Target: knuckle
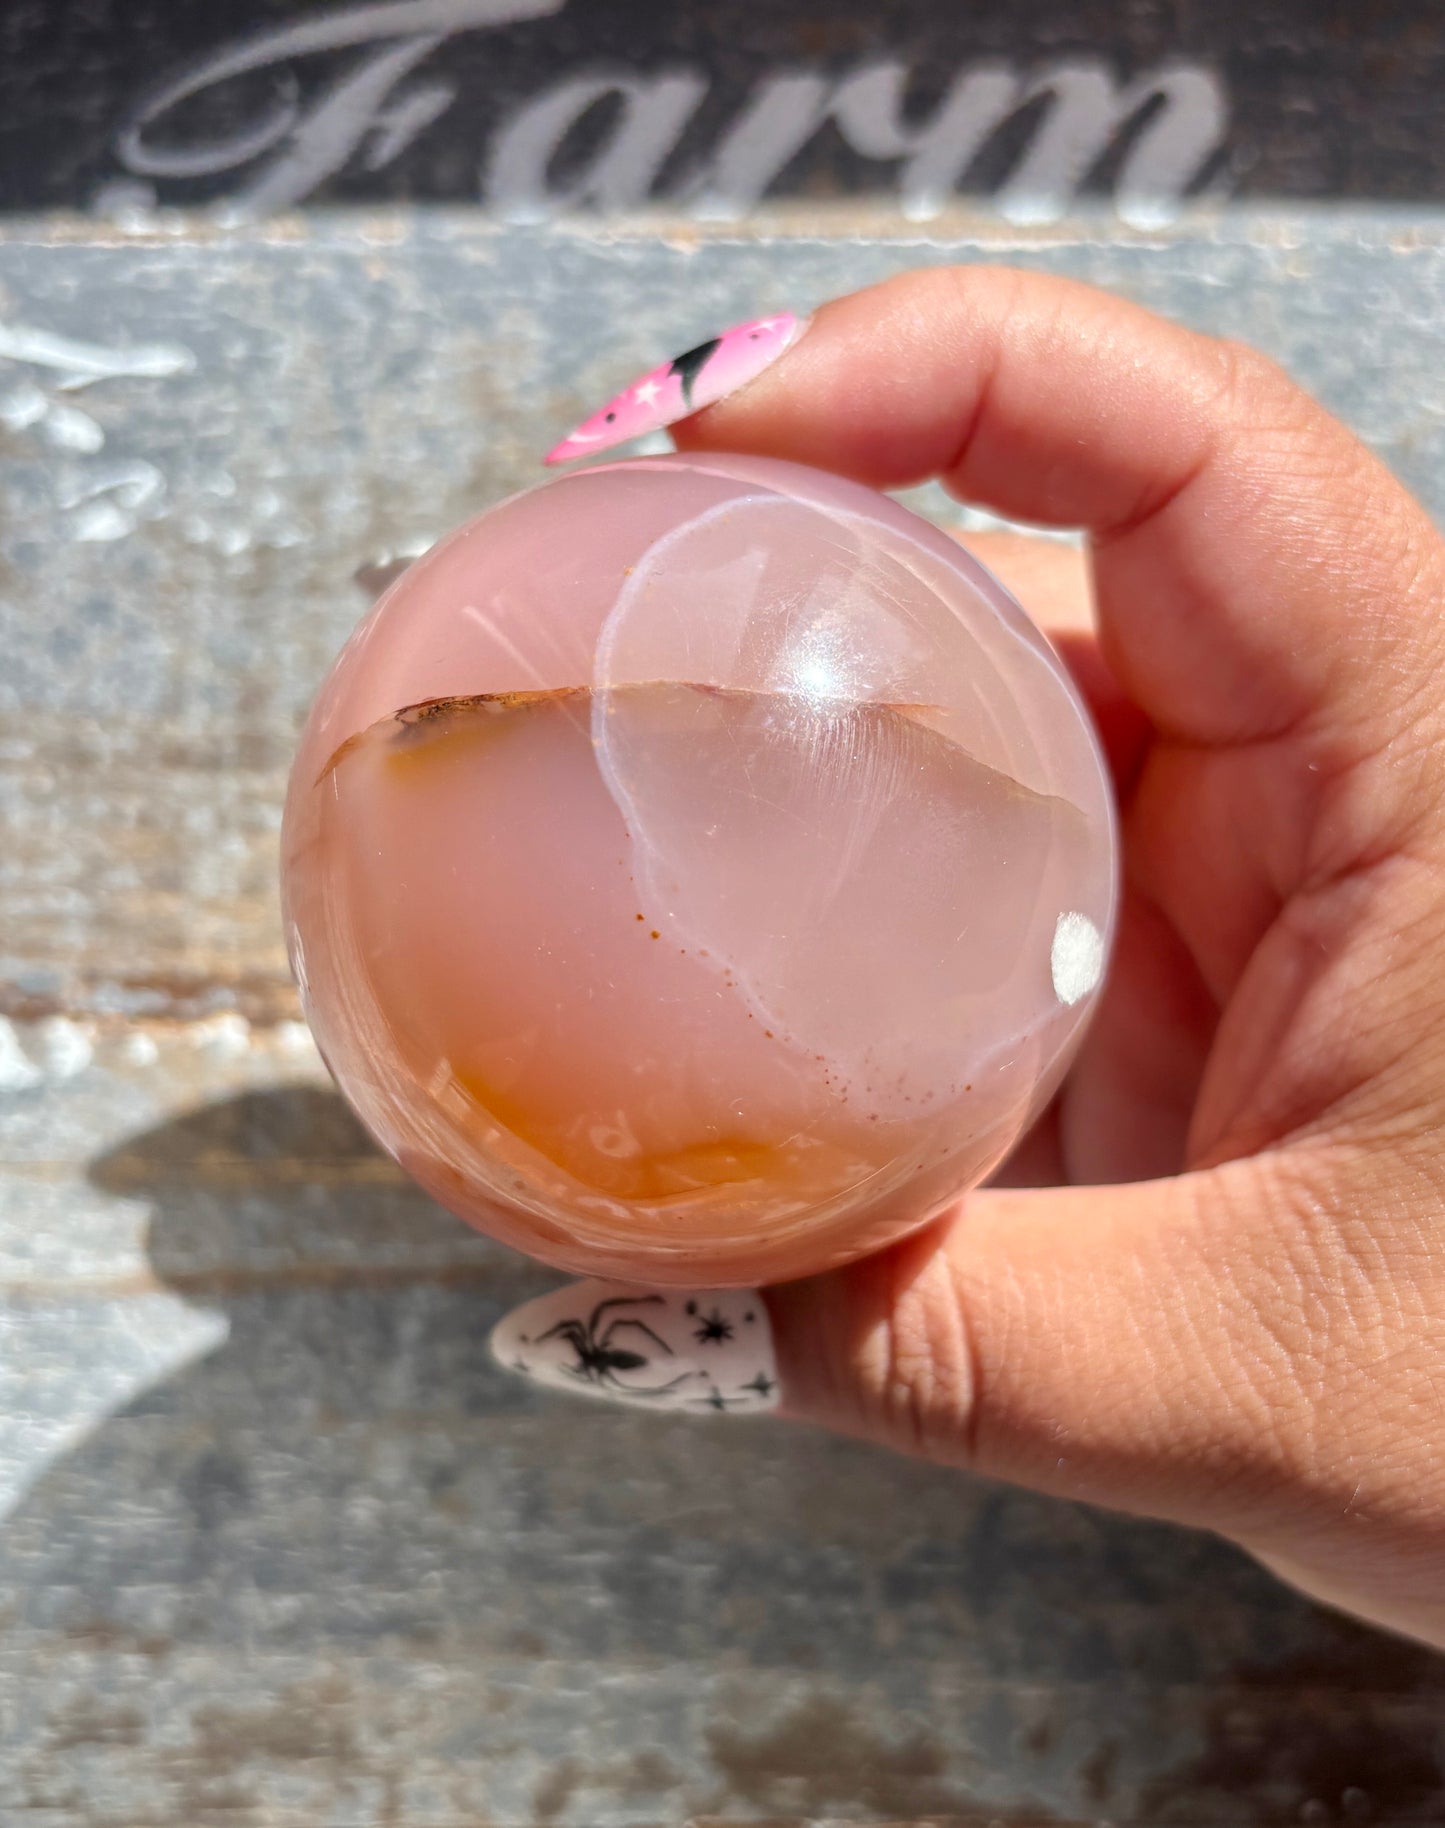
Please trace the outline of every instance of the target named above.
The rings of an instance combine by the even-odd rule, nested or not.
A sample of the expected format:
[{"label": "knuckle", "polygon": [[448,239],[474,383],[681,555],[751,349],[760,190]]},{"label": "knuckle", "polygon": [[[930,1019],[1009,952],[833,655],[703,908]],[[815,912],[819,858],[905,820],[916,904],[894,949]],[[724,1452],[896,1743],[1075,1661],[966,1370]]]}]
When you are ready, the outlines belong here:
[{"label": "knuckle", "polygon": [[1214,360],[1214,383],[1219,404],[1231,410],[1234,415],[1256,421],[1265,414],[1272,419],[1288,413],[1298,418],[1310,410],[1313,404],[1280,364],[1250,343],[1226,336],[1210,341]]},{"label": "knuckle", "polygon": [[1363,454],[1353,437],[1274,360],[1252,345],[1232,339],[1208,339],[1210,359],[1203,364],[1199,405],[1202,417],[1212,429],[1216,456],[1229,457],[1239,483],[1249,480],[1262,501],[1275,495],[1287,478],[1314,499],[1349,501]]},{"label": "knuckle", "polygon": [[880,1348],[876,1358],[874,1394],[880,1420],[888,1433],[925,1457],[961,1463],[972,1458],[972,1436],[979,1395],[971,1332],[962,1291],[945,1252],[939,1251],[914,1274],[906,1253],[894,1260],[891,1292],[881,1327]]}]

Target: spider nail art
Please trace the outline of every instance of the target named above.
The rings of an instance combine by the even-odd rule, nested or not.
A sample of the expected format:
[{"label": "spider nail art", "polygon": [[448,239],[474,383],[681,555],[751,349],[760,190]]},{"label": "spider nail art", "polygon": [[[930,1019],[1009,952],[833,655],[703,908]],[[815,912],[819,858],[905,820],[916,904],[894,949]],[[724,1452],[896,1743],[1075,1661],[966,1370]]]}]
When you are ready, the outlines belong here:
[{"label": "spider nail art", "polygon": [[797,340],[807,323],[790,312],[742,324],[700,344],[645,374],[567,436],[544,457],[548,465],[596,454],[645,433],[663,428],[716,401],[752,380]]},{"label": "spider nail art", "polygon": [[497,1323],[490,1347],[499,1364],[549,1387],[654,1409],[743,1413],[773,1410],[779,1401],[776,1366],[767,1311],[755,1290],[657,1291],[589,1280],[559,1288],[514,1310]]}]

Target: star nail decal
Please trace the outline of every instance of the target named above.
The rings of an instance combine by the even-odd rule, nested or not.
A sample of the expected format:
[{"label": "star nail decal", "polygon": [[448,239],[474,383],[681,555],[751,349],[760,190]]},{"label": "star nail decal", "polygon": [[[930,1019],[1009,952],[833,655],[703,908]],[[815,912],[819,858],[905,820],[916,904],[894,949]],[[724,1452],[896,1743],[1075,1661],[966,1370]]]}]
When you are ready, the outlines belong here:
[{"label": "star nail decal", "polygon": [[550,464],[581,456],[591,456],[608,447],[671,424],[743,387],[795,342],[805,323],[789,313],[745,323],[696,345],[640,377],[602,409],[581,423],[544,458]]}]

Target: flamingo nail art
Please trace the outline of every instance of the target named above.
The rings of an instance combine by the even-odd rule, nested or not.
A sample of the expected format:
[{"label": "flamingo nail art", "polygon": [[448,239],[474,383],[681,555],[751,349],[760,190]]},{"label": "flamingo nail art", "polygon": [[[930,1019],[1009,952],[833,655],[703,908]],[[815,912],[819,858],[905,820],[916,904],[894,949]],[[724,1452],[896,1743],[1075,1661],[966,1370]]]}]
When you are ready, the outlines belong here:
[{"label": "flamingo nail art", "polygon": [[490,1347],[498,1363],[547,1387],[648,1409],[702,1413],[755,1413],[773,1410],[779,1401],[776,1364],[768,1313],[756,1290],[656,1290],[589,1279],[562,1287],[527,1303],[502,1318],[491,1335]]},{"label": "flamingo nail art", "polygon": [[644,433],[664,428],[737,390],[758,375],[798,339],[808,322],[790,312],[743,323],[689,350],[645,374],[578,427],[546,454],[544,462],[550,465],[597,454]]}]

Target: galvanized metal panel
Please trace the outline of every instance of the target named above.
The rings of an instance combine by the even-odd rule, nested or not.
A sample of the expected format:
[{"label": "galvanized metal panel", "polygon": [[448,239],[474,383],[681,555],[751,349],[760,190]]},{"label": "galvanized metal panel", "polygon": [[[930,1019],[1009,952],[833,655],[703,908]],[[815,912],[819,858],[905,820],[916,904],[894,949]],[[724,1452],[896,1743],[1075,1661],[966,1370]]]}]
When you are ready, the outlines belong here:
[{"label": "galvanized metal panel", "polygon": [[276,823],[288,756],[310,691],[366,599],[356,574],[534,477],[536,453],[615,381],[721,324],[778,305],[800,306],[913,263],[1004,258],[1082,275],[1270,349],[1351,420],[1438,511],[1445,506],[1445,224],[1375,215],[1223,216],[1148,238],[1082,222],[1028,237],[962,219],[925,238],[853,209],[732,232],[658,221],[619,229],[500,230],[468,217],[315,218],[227,234],[181,218],[133,239],[51,222],[0,232],[0,998],[0,1499],[0,1819],[50,1824],[635,1823],[701,1816],[872,1820],[927,1816],[1241,1822],[1431,1820],[1445,1812],[1445,1665],[1309,1608],[1213,1541],[1013,1493],[795,1429],[616,1416],[539,1397],[491,1369],[482,1342],[493,1318],[549,1278],[443,1216],[370,1151],[325,1085],[285,978],[274,899]]}]

